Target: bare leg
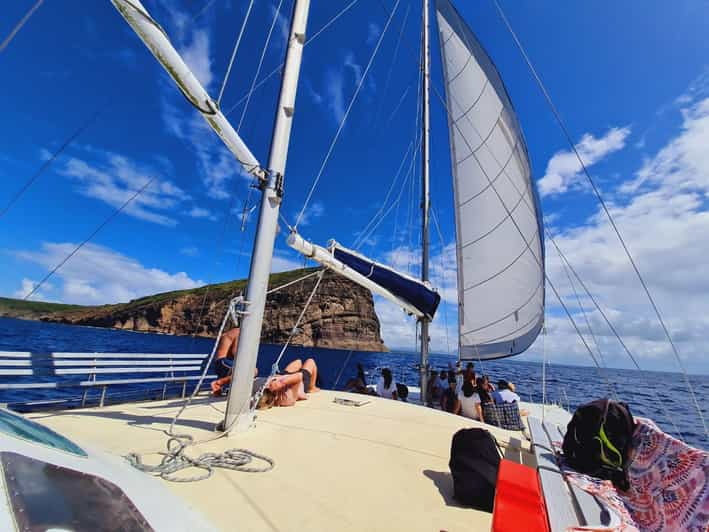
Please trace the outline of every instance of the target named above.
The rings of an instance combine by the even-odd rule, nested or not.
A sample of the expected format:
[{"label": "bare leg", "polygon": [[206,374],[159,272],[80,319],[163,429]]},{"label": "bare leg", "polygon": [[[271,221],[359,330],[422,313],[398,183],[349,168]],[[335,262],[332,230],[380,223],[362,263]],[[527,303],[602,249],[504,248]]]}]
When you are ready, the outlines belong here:
[{"label": "bare leg", "polygon": [[287,365],[283,372],[291,374],[298,372],[303,366],[303,362],[299,359],[295,359]]},{"label": "bare leg", "polygon": [[305,392],[311,393],[316,392],[321,390],[316,387],[317,373],[317,366],[315,362],[312,358],[308,358],[302,366],[304,370],[308,370],[311,376],[310,383],[310,388]]}]

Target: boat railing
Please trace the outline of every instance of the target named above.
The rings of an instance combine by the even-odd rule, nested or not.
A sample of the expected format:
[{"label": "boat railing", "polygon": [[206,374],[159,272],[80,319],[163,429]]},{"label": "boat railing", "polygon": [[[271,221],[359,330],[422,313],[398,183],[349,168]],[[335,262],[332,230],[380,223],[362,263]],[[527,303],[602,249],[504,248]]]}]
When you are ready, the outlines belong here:
[{"label": "boat railing", "polygon": [[[101,408],[106,403],[109,390],[117,388],[119,392],[110,394],[111,402],[120,402],[126,398],[166,398],[170,395],[186,396],[188,383],[199,380],[207,354],[131,353],[26,352],[0,351],[0,402],[33,410],[61,406],[85,406],[96,403]],[[217,376],[207,375],[203,383],[207,384]],[[98,391],[99,395],[95,397],[94,391]],[[56,389],[56,393],[46,392]]]}]

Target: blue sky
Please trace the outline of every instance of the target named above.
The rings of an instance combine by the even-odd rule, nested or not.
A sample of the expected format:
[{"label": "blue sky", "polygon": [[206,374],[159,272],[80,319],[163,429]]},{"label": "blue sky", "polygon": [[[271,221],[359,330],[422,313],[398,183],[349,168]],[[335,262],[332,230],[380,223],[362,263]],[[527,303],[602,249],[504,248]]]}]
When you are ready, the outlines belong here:
[{"label": "blue sky", "polygon": [[[41,299],[89,304],[123,301],[146,294],[246,276],[254,228],[253,217],[239,230],[249,182],[109,2],[46,2],[0,54],[3,75],[0,140],[0,203],[2,207],[75,130],[101,112],[0,220],[0,295],[21,296],[151,176],[156,182],[38,291]],[[579,150],[605,194],[691,370],[709,373],[709,356],[703,348],[709,329],[707,254],[709,250],[709,43],[706,39],[709,4],[697,2],[595,3],[505,1],[501,2],[566,121]],[[638,285],[527,69],[490,2],[457,2],[457,6],[499,67],[524,129],[547,224],[572,263],[596,295],[646,369],[677,369]],[[401,0],[300,228],[305,237],[324,244],[331,237],[351,246],[380,205],[415,133],[420,2]],[[388,18],[394,0],[361,0],[306,47],[287,171],[284,216],[293,222]],[[208,1],[145,1],[210,93],[217,96],[247,1],[217,0],[193,20]],[[442,352],[456,349],[452,197],[447,126],[444,111],[434,94],[432,98],[432,201],[441,223],[443,242],[433,232],[433,277],[446,301],[433,326],[432,350]],[[419,235],[418,184],[407,163],[392,196],[402,198],[363,244],[362,251],[416,273]],[[229,111],[249,89],[278,0],[257,2],[221,105]],[[254,92],[242,121],[243,104],[228,115],[256,156],[266,161],[279,79],[275,76]],[[547,248],[548,269],[580,324],[585,324],[580,308],[587,310],[603,360],[624,368],[630,364],[585,298],[579,307],[555,252]],[[586,364],[591,360],[548,291],[546,350],[553,361]],[[377,301],[385,340],[392,348],[414,346],[413,324],[396,309]],[[283,1],[259,78],[280,65],[292,0]],[[349,1],[312,2],[308,32],[311,36]],[[6,6],[0,25],[0,39],[5,38],[34,2],[27,0]],[[279,237],[273,269],[289,269],[303,264]],[[435,30],[432,45],[434,86],[443,93]],[[539,341],[523,358],[540,358],[542,349]]]}]

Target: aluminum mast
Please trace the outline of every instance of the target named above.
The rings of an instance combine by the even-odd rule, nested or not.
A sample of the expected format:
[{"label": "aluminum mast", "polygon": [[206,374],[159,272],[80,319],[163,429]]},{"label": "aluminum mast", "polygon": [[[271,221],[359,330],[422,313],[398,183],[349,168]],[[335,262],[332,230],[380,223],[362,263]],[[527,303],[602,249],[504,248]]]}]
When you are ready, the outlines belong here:
[{"label": "aluminum mast", "polygon": [[[429,35],[429,0],[423,0],[423,42],[422,47],[423,65],[422,138],[422,201],[421,205],[422,211],[422,259],[421,280],[426,283],[429,278],[429,224],[430,202],[429,173],[429,159],[430,155],[429,134],[430,127],[429,106],[430,58]],[[429,319],[424,315],[420,320],[421,328],[420,361],[420,377],[421,399],[425,404],[427,399],[429,366],[428,360],[429,348]]]},{"label": "aluminum mast", "polygon": [[224,425],[227,430],[244,431],[252,424],[251,401],[254,371],[256,366],[269,278],[283,190],[283,182],[299,76],[310,0],[296,0],[291,21],[290,35],[270,150],[267,179],[261,186],[262,194],[259,217],[246,292],[241,330],[234,367],[234,379],[229,393]]}]

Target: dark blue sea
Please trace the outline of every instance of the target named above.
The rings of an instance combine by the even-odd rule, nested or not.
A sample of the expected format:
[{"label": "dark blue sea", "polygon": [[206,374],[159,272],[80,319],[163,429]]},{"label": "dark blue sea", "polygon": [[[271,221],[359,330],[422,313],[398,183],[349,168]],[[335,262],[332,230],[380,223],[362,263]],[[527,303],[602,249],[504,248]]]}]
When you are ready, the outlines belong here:
[{"label": "dark blue sea", "polygon": [[[214,345],[210,339],[140,333],[0,318],[0,351],[155,353],[209,353]],[[650,417],[666,431],[675,434],[678,430],[685,441],[697,447],[709,448],[701,423],[693,406],[682,374],[672,373],[611,369],[607,376],[617,398],[628,402],[634,415]],[[417,354],[404,352],[370,353],[293,346],[289,348],[279,367],[283,368],[291,359],[313,357],[318,362],[324,388],[332,388],[341,373],[338,389],[356,373],[357,363],[361,363],[372,382],[381,366],[392,368],[396,381],[418,386]],[[547,401],[559,403],[571,411],[581,404],[596,398],[613,395],[604,379],[600,378],[596,368],[547,364]],[[517,391],[524,401],[542,402],[542,364],[506,359],[476,363],[476,373],[489,375],[493,382],[503,378],[516,384]],[[0,391],[0,404],[60,399],[71,402],[80,399],[82,391],[73,387],[54,390]],[[690,379],[705,417],[709,419],[709,375],[691,375]],[[267,375],[281,347],[273,345],[262,345],[259,355],[259,374]],[[145,387],[124,387],[109,390],[109,401],[132,397],[144,398],[148,392]],[[433,367],[445,369],[456,361],[451,356],[434,354],[430,356]],[[0,382],[22,382],[27,377],[0,377]],[[162,393],[162,385],[152,390],[156,397]],[[671,413],[673,424],[663,413]],[[181,390],[171,389],[173,395]]]}]

